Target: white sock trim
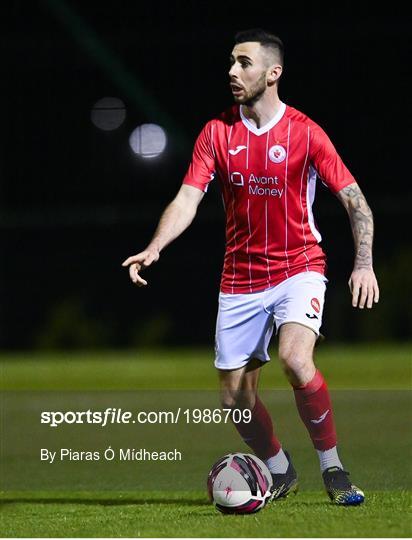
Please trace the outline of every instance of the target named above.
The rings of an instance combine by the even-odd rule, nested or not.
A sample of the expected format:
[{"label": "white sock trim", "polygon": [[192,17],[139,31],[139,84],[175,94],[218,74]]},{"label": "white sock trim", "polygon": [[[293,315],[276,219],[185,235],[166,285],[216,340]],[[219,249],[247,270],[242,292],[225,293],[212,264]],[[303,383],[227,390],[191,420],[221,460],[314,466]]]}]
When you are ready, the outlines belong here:
[{"label": "white sock trim", "polygon": [[336,446],[332,448],[324,451],[320,450],[317,450],[318,458],[319,456],[320,467],[322,474],[328,467],[338,467],[342,469],[344,468],[339,458]]},{"label": "white sock trim", "polygon": [[288,468],[289,464],[288,460],[282,448],[281,448],[277,454],[265,460],[265,464],[266,464],[270,472],[274,474],[285,474]]}]

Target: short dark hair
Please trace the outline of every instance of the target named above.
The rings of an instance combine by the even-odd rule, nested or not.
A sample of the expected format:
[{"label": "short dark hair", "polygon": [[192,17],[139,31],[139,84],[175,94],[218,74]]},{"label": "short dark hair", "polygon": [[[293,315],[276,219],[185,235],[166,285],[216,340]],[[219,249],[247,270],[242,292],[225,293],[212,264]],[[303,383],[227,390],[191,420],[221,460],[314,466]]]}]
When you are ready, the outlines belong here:
[{"label": "short dark hair", "polygon": [[258,42],[264,47],[270,48],[276,51],[279,57],[282,66],[284,62],[284,47],[283,43],[279,37],[264,30],[260,28],[255,28],[237,32],[235,36],[235,44],[243,43],[248,42]]}]

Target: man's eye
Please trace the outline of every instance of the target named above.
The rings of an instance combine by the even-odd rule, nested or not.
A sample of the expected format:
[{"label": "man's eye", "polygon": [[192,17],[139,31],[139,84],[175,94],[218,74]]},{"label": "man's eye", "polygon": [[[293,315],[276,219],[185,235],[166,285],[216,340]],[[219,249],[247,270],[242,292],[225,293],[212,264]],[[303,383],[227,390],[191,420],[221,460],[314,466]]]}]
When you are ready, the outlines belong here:
[{"label": "man's eye", "polygon": [[249,62],[241,62],[242,69],[243,68],[245,68],[251,65],[250,64]]}]

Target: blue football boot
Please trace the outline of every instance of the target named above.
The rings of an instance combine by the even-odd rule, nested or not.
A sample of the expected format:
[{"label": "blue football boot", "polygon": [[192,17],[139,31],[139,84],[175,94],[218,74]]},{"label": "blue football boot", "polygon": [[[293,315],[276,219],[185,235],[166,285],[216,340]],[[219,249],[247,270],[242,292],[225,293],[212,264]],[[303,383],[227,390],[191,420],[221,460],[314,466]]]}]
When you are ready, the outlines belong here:
[{"label": "blue football boot", "polygon": [[326,490],[332,502],[338,505],[342,505],[351,506],[358,505],[364,502],[364,493],[356,486],[351,483],[348,477],[349,473],[338,467],[330,467],[324,471],[322,475]]}]

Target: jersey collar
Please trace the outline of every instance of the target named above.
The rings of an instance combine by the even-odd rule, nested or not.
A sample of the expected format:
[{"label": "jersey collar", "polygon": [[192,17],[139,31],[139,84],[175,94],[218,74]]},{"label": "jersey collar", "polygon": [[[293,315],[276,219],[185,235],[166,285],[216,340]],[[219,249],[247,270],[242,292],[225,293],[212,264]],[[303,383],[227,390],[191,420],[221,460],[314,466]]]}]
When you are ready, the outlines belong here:
[{"label": "jersey collar", "polygon": [[268,132],[270,130],[280,121],[284,114],[286,109],[286,103],[281,102],[279,110],[276,114],[270,121],[260,128],[257,128],[244,114],[242,109],[242,105],[240,105],[239,110],[241,119],[246,128],[256,135],[258,136]]}]

